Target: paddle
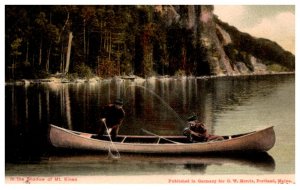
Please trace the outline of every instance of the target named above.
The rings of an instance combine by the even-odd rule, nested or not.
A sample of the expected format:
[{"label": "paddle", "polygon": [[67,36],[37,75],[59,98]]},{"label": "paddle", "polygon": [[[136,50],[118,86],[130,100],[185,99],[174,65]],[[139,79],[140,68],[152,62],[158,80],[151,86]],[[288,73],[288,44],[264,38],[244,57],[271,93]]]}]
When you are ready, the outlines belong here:
[{"label": "paddle", "polygon": [[182,143],[170,140],[166,138],[165,138],[153,133],[142,128],[141,129],[142,131],[146,133],[151,135],[156,136],[169,142],[171,142],[177,144],[182,144]]},{"label": "paddle", "polygon": [[117,154],[115,155],[113,155],[112,151],[111,153],[111,148],[109,147],[108,151],[108,155],[109,157],[114,159],[118,159],[120,158],[120,154],[118,150],[114,144],[111,138],[111,136],[108,129],[106,122],[106,119],[104,118],[100,120],[104,123],[104,124],[106,128],[106,131],[111,143],[111,147],[114,148]]}]

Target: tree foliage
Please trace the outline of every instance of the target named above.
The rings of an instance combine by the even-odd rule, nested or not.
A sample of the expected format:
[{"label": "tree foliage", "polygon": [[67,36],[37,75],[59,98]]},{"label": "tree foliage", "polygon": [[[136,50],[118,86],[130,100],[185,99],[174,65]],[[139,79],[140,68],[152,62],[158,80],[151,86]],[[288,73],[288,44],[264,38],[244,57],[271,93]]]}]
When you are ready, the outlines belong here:
[{"label": "tree foliage", "polygon": [[[133,74],[145,77],[153,75],[173,75],[177,73],[188,75],[206,75],[212,73],[207,57],[208,53],[201,43],[201,27],[189,28],[182,24],[183,20],[188,20],[189,8],[182,6],[171,6],[172,11],[176,9],[182,20],[170,19],[168,15],[159,13],[154,6],[99,5],[8,5],[5,8],[5,37],[6,79],[15,79],[25,77],[29,78],[42,77],[37,73],[44,73],[43,76],[53,73],[64,72],[66,65],[66,58],[69,32],[73,34],[71,58],[69,71],[75,73],[79,70],[85,70],[88,75],[93,74],[104,77],[126,74]],[[294,56],[285,51],[273,42],[263,39],[256,39],[247,34],[242,33],[218,20],[216,22],[226,28],[233,35],[234,47],[227,47],[227,53],[230,58],[237,59],[241,58],[241,51],[248,52],[262,59],[269,59],[274,62],[284,64],[286,68],[294,69]],[[199,16],[200,7],[194,7]]]}]

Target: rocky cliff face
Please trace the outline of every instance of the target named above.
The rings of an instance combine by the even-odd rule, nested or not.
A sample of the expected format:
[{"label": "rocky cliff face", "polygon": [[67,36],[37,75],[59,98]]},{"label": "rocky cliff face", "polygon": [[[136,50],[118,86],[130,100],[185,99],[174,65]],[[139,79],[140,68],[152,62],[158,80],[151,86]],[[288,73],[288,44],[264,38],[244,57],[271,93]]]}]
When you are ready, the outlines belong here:
[{"label": "rocky cliff face", "polygon": [[175,23],[179,24],[183,28],[187,29],[193,33],[194,41],[198,41],[201,47],[196,50],[201,52],[202,59],[207,61],[197,62],[197,64],[208,64],[209,70],[209,74],[216,75],[229,75],[252,74],[263,74],[271,72],[270,66],[275,65],[279,66],[284,71],[294,71],[294,55],[284,50],[277,44],[266,39],[258,39],[253,37],[248,34],[240,32],[236,28],[225,23],[218,19],[217,17],[213,12],[213,6],[205,5],[189,5],[187,6],[158,6],[156,7],[165,18],[168,26]]},{"label": "rocky cliff face", "polygon": [[[211,66],[211,68],[212,74],[217,75],[231,75],[238,74],[238,71],[235,65],[231,63],[228,57],[225,52],[223,47],[226,43],[230,43],[231,42],[230,35],[229,35],[217,25],[216,24],[215,25],[213,12],[211,7],[205,6],[201,6],[201,10],[199,26],[200,25],[202,29],[200,32],[202,34],[200,35],[201,41],[204,47],[207,49],[208,53],[208,59]],[[223,40],[219,40],[221,39],[219,38],[228,40],[227,41]]]}]

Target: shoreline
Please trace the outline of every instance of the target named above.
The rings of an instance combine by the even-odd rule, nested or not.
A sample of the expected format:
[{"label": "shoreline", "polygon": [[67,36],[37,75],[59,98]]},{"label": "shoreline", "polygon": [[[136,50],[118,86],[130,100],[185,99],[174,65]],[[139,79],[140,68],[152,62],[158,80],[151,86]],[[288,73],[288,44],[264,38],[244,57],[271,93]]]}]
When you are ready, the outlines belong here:
[{"label": "shoreline", "polygon": [[21,85],[38,84],[61,83],[72,84],[85,83],[89,84],[94,83],[98,83],[102,81],[115,80],[113,79],[120,80],[128,80],[132,81],[141,80],[145,81],[149,80],[158,79],[202,79],[204,80],[218,78],[244,77],[260,76],[279,75],[295,75],[295,72],[273,72],[269,73],[264,73],[248,74],[226,75],[216,75],[194,76],[171,76],[167,75],[161,76],[153,76],[145,78],[144,78],[134,75],[117,76],[105,78],[95,77],[93,77],[89,79],[83,79],[79,78],[71,80],[61,77],[56,77],[55,75],[48,78],[42,79],[21,79],[9,81],[5,81],[5,85]]}]

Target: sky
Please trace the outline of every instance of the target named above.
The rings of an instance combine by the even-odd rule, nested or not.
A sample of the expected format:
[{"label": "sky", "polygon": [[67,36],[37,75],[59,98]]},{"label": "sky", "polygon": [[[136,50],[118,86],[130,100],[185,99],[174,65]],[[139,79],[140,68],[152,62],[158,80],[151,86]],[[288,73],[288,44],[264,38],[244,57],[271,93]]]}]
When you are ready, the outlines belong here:
[{"label": "sky", "polygon": [[223,21],[235,27],[242,32],[246,32],[253,36],[258,37],[266,38],[276,42],[282,47],[286,50],[290,51],[291,53],[295,54],[295,5],[214,5],[214,13]]}]

